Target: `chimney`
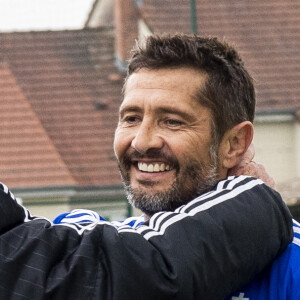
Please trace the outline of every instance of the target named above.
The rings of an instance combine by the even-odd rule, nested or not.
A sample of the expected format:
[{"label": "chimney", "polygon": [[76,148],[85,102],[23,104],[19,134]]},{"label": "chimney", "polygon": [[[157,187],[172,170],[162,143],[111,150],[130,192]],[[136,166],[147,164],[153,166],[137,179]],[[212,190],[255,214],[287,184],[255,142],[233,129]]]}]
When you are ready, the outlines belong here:
[{"label": "chimney", "polygon": [[130,52],[134,45],[137,38],[138,40],[138,9],[135,0],[114,0],[115,36],[115,59],[116,65],[121,71],[126,72],[127,64],[127,59],[129,58]]}]

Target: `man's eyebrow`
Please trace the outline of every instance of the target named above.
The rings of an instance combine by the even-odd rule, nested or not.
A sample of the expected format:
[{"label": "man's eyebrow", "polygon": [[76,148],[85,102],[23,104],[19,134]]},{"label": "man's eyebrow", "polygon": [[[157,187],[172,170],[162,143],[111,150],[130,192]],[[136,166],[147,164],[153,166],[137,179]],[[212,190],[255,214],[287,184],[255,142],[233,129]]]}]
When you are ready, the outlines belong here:
[{"label": "man's eyebrow", "polygon": [[[190,120],[194,118],[194,116],[189,113],[182,110],[178,109],[175,107],[160,107],[156,109],[157,113],[162,114],[174,114],[180,116],[185,119],[188,120]],[[133,106],[129,105],[131,106],[125,106],[120,108],[119,114],[121,118],[127,113],[143,113],[143,109],[137,106]]]},{"label": "man's eyebrow", "polygon": [[140,107],[136,106],[126,106],[122,107],[121,105],[119,112],[120,117],[122,117],[127,113],[135,112],[138,113],[142,113],[143,111]]},{"label": "man's eyebrow", "polygon": [[178,109],[175,107],[160,107],[159,109],[158,107],[158,112],[164,114],[173,114],[178,115],[185,119],[191,119],[194,117],[191,114],[185,111]]}]

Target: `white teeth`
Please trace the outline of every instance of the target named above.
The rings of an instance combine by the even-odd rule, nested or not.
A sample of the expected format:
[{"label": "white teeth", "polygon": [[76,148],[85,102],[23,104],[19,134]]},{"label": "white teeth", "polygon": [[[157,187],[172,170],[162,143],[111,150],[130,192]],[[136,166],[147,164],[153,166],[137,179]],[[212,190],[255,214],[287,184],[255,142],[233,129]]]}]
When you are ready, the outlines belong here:
[{"label": "white teeth", "polygon": [[148,169],[147,164],[145,163],[141,163],[141,168],[139,169],[146,172]]},{"label": "white teeth", "polygon": [[148,172],[153,172],[154,169],[153,164],[149,164],[151,165],[148,165]]},{"label": "white teeth", "polygon": [[158,164],[155,164],[153,170],[155,172],[159,172],[160,170],[160,168]]},{"label": "white teeth", "polygon": [[171,169],[169,165],[165,165],[164,163],[160,164],[157,163],[153,164],[148,164],[139,162],[138,165],[138,169],[141,171],[146,172],[150,172],[150,173],[154,172],[158,172],[169,171]]}]

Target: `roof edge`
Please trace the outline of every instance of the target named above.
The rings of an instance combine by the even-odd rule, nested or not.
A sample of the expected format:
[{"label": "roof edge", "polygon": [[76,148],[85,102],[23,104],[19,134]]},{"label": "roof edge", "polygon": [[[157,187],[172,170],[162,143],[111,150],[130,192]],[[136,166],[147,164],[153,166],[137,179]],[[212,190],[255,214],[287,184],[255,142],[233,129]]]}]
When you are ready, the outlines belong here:
[{"label": "roof edge", "polygon": [[255,115],[254,122],[258,123],[277,122],[293,122],[297,121],[297,109],[287,109],[283,110],[263,110],[255,113]]},{"label": "roof edge", "polygon": [[88,25],[93,14],[95,10],[99,0],[94,0],[93,4],[92,5],[89,13],[84,23],[83,29],[84,28],[89,28]]}]

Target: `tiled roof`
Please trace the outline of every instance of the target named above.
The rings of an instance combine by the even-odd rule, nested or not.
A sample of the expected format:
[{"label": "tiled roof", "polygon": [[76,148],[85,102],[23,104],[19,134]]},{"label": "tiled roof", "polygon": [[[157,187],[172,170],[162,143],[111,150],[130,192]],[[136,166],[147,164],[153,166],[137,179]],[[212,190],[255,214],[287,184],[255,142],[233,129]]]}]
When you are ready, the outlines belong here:
[{"label": "tiled roof", "polygon": [[[6,102],[6,118],[2,117],[0,130],[1,144],[0,180],[4,181],[12,187],[29,186],[69,185],[84,186],[107,186],[120,184],[120,177],[117,169],[112,147],[114,130],[116,125],[122,79],[114,67],[113,46],[113,28],[91,29],[73,31],[6,33],[0,34],[0,61],[6,62],[1,68],[0,84],[1,108]],[[15,176],[10,183],[9,176],[15,172],[21,175]],[[14,152],[19,161],[13,160]],[[3,139],[7,148],[3,150]],[[30,152],[36,150],[35,154]]]},{"label": "tiled roof", "polygon": [[[114,130],[117,122],[117,114],[120,101],[120,93],[124,75],[119,73],[114,65],[114,30],[110,27],[70,31],[5,33],[0,33],[0,86],[2,117],[0,121],[0,181],[4,181],[11,187],[76,186],[111,186],[120,184],[120,177],[117,169],[112,147]],[[233,1],[197,0],[197,18],[199,34],[224,37],[236,44],[257,82],[258,98],[257,111],[291,110],[300,109],[299,91],[300,67],[300,1],[267,0],[253,1]],[[190,0],[138,0],[141,15],[154,32],[190,32]]]},{"label": "tiled roof", "polygon": [[74,185],[74,181],[71,175],[55,148],[23,93],[17,84],[15,79],[5,64],[0,63],[0,89],[1,93],[0,104],[1,109],[0,128],[0,178],[10,186],[16,187],[33,186],[39,185],[48,186]]},{"label": "tiled roof", "polygon": [[[245,61],[247,66],[256,80],[257,88],[257,112],[300,109],[300,1],[271,0],[257,0],[253,1],[241,0],[237,1],[231,0],[222,1],[214,0],[196,0],[198,34],[216,36],[227,39],[236,45]],[[140,5],[141,15],[152,31],[157,33],[168,32],[180,32],[191,33],[190,12],[190,0],[142,0]]]}]

